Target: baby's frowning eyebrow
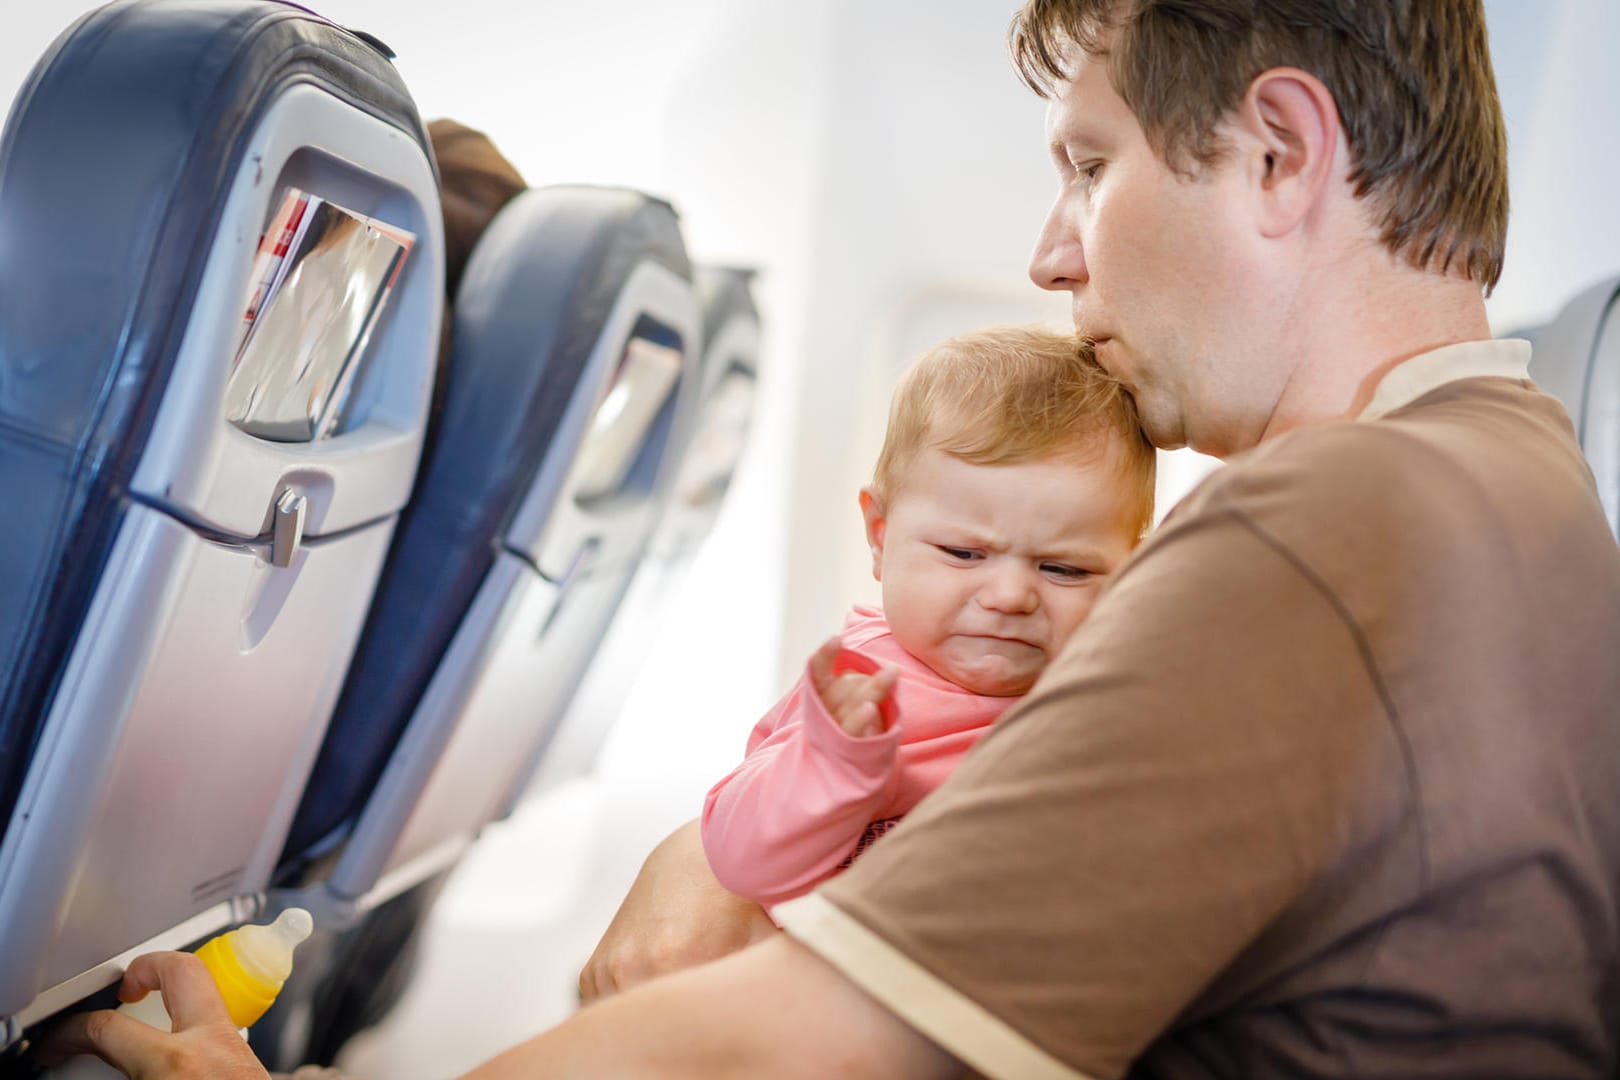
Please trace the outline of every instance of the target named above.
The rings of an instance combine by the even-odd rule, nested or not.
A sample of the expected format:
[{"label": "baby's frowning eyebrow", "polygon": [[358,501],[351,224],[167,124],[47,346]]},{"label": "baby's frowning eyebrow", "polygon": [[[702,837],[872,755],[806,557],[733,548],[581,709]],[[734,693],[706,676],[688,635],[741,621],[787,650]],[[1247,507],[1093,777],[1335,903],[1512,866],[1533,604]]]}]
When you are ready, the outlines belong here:
[{"label": "baby's frowning eyebrow", "polygon": [[[1012,551],[1015,546],[1012,542],[993,534],[971,529],[944,527],[927,536],[927,541],[935,546],[983,551],[1000,554]],[[1060,563],[1084,568],[1104,564],[1106,560],[1100,551],[1087,547],[1064,547],[1060,548],[1042,548],[1020,553],[1034,561]]]},{"label": "baby's frowning eyebrow", "polygon": [[1042,562],[1051,562],[1087,568],[1104,564],[1106,560],[1102,552],[1088,548],[1070,548],[1059,550],[1048,550],[1043,553],[1033,555],[1032,558]]},{"label": "baby's frowning eyebrow", "polygon": [[946,546],[956,548],[970,548],[1000,552],[1009,549],[1009,542],[993,533],[989,533],[970,527],[951,525],[942,525],[923,533],[927,542],[940,546]]}]

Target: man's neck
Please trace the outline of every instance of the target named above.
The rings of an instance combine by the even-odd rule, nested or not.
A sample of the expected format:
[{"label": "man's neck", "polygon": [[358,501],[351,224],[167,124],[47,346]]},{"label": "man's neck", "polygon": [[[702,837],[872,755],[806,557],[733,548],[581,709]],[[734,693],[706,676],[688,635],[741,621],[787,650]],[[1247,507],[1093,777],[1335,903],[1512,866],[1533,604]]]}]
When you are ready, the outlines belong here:
[{"label": "man's neck", "polygon": [[1318,282],[1319,288],[1300,290],[1289,347],[1299,361],[1280,395],[1260,442],[1303,426],[1355,418],[1370,401],[1380,380],[1391,370],[1412,357],[1446,345],[1491,337],[1479,284],[1457,276],[1418,271],[1389,259],[1376,259],[1363,273],[1346,275],[1341,265],[1338,280]]}]

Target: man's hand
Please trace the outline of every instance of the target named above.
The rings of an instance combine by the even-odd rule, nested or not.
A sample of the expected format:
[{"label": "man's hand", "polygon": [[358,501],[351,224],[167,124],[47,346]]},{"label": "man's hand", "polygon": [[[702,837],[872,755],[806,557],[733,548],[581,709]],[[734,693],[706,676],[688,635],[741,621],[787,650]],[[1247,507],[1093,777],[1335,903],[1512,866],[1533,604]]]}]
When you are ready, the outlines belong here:
[{"label": "man's hand", "polygon": [[37,1054],[45,1064],[57,1064],[77,1054],[94,1054],[135,1080],[266,1080],[268,1075],[233,1025],[211,976],[197,957],[182,953],[152,953],[133,960],[118,991],[121,1001],[137,1001],[151,991],[160,991],[173,1024],[173,1033],[163,1032],[129,1016],[108,1010],[75,1015],[48,1032]]},{"label": "man's hand", "polygon": [[853,669],[843,662],[844,651],[839,638],[835,637],[823,643],[810,660],[809,671],[812,686],[827,711],[847,734],[860,738],[882,734],[895,720],[891,696],[897,677],[894,668],[883,668],[871,671]]},{"label": "man's hand", "polygon": [[581,974],[579,984],[581,1000],[587,1002],[619,992],[653,978],[717,959],[775,934],[777,928],[759,905],[728,892],[714,877],[703,850],[698,821],[693,821],[677,829],[648,856],[637,878]]}]

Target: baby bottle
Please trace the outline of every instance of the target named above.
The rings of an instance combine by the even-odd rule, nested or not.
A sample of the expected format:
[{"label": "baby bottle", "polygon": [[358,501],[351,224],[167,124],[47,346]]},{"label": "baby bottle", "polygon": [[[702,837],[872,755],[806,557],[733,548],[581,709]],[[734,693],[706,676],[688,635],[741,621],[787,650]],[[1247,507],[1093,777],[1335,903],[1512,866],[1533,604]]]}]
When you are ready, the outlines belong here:
[{"label": "baby bottle", "polygon": [[294,948],[312,934],[313,920],[309,913],[302,908],[288,908],[270,925],[246,925],[213,938],[199,948],[196,954],[209,970],[225,1001],[233,1024],[242,1030],[251,1026],[269,1009],[292,970]]}]

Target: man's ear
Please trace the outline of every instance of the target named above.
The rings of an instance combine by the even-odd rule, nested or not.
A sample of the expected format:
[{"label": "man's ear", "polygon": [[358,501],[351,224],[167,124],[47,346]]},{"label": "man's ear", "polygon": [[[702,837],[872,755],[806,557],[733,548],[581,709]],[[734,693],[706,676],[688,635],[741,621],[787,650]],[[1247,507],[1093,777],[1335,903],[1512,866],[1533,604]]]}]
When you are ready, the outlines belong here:
[{"label": "man's ear", "polygon": [[1288,234],[1306,221],[1337,174],[1342,132],[1338,109],[1331,93],[1318,78],[1300,69],[1283,67],[1263,71],[1251,83],[1233,119],[1241,152],[1246,156],[1251,190],[1255,196],[1261,234],[1273,238]]},{"label": "man's ear", "polygon": [[865,524],[866,536],[871,553],[874,579],[881,582],[881,566],[886,527],[886,512],[882,502],[870,486],[860,488],[859,501]]}]

